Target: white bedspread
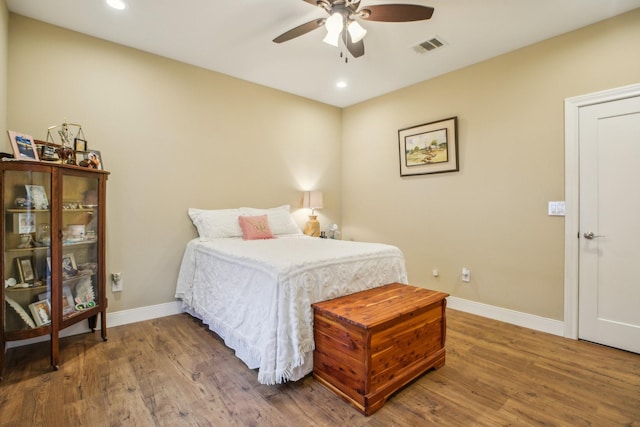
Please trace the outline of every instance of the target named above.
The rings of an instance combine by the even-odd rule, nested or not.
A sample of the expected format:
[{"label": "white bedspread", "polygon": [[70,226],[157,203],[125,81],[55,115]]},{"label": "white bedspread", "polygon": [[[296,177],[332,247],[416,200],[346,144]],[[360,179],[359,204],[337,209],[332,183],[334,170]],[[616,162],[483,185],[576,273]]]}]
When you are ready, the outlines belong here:
[{"label": "white bedspread", "polygon": [[[333,298],[393,282],[407,283],[404,257],[399,249],[391,245],[314,238],[301,236],[265,240],[219,239],[205,242],[195,239],[188,243],[183,259],[175,295],[183,300],[183,307],[191,314],[198,317],[223,339],[251,369],[259,368],[258,381],[264,384],[274,384],[297,378],[311,371],[312,364],[308,363],[314,347],[312,303]],[[301,366],[307,372],[295,373]]]}]

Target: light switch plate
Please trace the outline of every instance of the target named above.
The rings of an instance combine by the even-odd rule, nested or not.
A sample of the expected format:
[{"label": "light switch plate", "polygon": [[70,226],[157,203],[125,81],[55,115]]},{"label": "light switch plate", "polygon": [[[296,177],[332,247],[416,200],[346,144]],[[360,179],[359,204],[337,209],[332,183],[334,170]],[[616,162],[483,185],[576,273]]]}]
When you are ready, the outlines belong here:
[{"label": "light switch plate", "polygon": [[551,216],[565,216],[565,201],[549,201],[548,204],[548,215]]}]

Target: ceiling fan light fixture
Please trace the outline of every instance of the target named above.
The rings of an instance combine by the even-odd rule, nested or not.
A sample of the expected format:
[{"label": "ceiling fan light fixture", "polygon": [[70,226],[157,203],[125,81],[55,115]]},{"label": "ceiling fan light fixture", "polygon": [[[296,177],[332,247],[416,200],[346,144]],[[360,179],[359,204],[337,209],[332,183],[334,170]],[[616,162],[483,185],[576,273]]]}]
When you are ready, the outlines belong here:
[{"label": "ceiling fan light fixture", "polygon": [[338,47],[339,45],[339,39],[342,32],[344,25],[343,15],[339,13],[335,13],[326,19],[325,26],[326,30],[327,28],[327,33],[323,41],[328,44]]},{"label": "ceiling fan light fixture", "polygon": [[367,33],[367,32],[358,22],[354,20],[348,25],[347,29],[351,37],[351,42],[356,43],[360,41],[364,38]]}]

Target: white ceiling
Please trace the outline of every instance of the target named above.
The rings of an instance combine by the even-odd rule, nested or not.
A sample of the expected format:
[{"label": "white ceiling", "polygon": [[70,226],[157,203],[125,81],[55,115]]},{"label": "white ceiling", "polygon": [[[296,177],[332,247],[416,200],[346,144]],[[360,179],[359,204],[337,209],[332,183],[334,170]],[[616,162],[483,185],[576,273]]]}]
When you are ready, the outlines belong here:
[{"label": "white ceiling", "polygon": [[[360,22],[368,30],[363,57],[346,62],[338,56],[341,50],[321,42],[326,31],[322,28],[282,44],[273,43],[272,39],[294,27],[317,18],[327,17],[326,12],[302,0],[124,0],[129,5],[123,12],[112,9],[102,0],[6,0],[9,10],[18,14],[114,42],[340,107],[348,106],[437,76],[640,7],[640,0],[405,0],[401,3],[426,5],[436,8],[431,20],[406,23]],[[417,53],[412,47],[437,35],[447,43],[446,47],[424,54]],[[392,0],[362,0],[361,7],[374,4],[397,3]],[[337,89],[336,82],[341,79],[349,83],[347,88]]]}]

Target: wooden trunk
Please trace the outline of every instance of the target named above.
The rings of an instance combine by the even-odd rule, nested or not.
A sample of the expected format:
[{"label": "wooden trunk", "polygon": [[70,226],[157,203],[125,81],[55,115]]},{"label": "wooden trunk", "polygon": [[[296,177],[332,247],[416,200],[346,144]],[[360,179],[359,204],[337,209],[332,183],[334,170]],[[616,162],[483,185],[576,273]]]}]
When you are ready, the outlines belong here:
[{"label": "wooden trunk", "polygon": [[445,364],[446,298],[448,294],[403,284],[393,283],[383,286],[312,305],[314,312],[314,333],[315,343],[313,376],[321,383],[346,400],[366,415],[370,415],[383,406],[388,397],[396,391],[431,368],[441,367]]}]

